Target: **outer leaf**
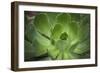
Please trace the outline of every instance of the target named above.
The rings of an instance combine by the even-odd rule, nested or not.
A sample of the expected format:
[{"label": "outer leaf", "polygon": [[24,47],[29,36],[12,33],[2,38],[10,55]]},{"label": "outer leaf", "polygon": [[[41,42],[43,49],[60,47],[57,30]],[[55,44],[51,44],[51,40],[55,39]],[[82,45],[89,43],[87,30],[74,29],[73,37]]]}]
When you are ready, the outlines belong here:
[{"label": "outer leaf", "polygon": [[73,41],[71,42],[74,43],[79,40],[77,39],[78,33],[78,23],[76,22],[71,22],[68,26],[67,24],[66,31],[67,33],[69,38]]},{"label": "outer leaf", "polygon": [[36,35],[36,33],[33,26],[31,25],[33,24],[28,24],[24,25],[27,26],[25,30],[25,40],[26,40],[32,43],[33,42],[35,38],[34,38]]},{"label": "outer leaf", "polygon": [[50,24],[51,30],[53,30],[53,29],[56,24],[56,20],[57,16],[61,13],[52,13],[54,12],[50,13],[52,12],[48,13],[50,12],[46,13],[46,14],[48,18],[48,20]]},{"label": "outer leaf", "polygon": [[25,58],[26,60],[34,58],[33,59],[36,57],[46,54],[47,52],[46,48],[48,48],[42,45],[37,41],[35,40],[33,44],[32,42],[32,44],[27,41],[25,41]]},{"label": "outer leaf", "polygon": [[50,43],[50,41],[46,38],[37,32],[32,24],[28,24],[28,23],[24,26],[26,26],[25,31],[25,59],[26,61],[31,60],[36,60],[37,58],[38,57],[39,57],[47,53],[47,47]]},{"label": "outer leaf", "polygon": [[80,40],[84,40],[88,38],[90,38],[90,15],[82,15],[81,18],[82,19],[80,23],[79,34],[79,38]]},{"label": "outer leaf", "polygon": [[[36,31],[36,36],[34,38],[41,44],[45,46],[49,46],[51,44],[50,40],[46,38],[37,32]],[[35,43],[35,42],[34,41],[34,43]],[[42,47],[41,46],[41,48],[42,48]]]},{"label": "outer leaf", "polygon": [[79,55],[73,52],[73,48],[74,50],[77,45],[78,44],[76,44],[72,45],[69,45],[68,49],[66,46],[66,49],[64,51],[64,59],[78,59],[79,57]]},{"label": "outer leaf", "polygon": [[57,57],[56,60],[62,60],[63,58],[62,59],[63,55],[62,57],[63,53],[61,52],[60,52]]},{"label": "outer leaf", "polygon": [[66,60],[73,59],[77,59],[78,57],[79,56],[75,54],[70,52],[71,51],[64,51],[64,55],[63,59],[68,59]]},{"label": "outer leaf", "polygon": [[29,60],[34,57],[35,50],[34,49],[33,45],[29,42],[25,40],[25,50],[24,54],[25,56],[25,60]]},{"label": "outer leaf", "polygon": [[47,47],[42,45],[43,44],[41,44],[36,40],[35,39],[33,43],[31,43],[27,41],[25,41],[25,58],[28,59],[33,58],[34,59],[36,57],[43,55],[47,53]]},{"label": "outer leaf", "polygon": [[63,55],[64,53],[63,59],[69,59],[69,57],[68,52],[64,51]]},{"label": "outer leaf", "polygon": [[57,22],[55,22],[61,24],[66,28],[68,23],[69,25],[71,21],[71,17],[70,14],[62,13],[61,15],[60,13],[57,17]]},{"label": "outer leaf", "polygon": [[36,16],[34,20],[34,23],[37,30],[42,33],[48,36],[50,36],[50,27],[47,15],[42,13],[37,15]]},{"label": "outer leaf", "polygon": [[58,50],[55,46],[50,45],[48,48],[48,53],[52,60],[53,58],[55,60],[57,57],[60,51],[59,52],[59,48]]},{"label": "outer leaf", "polygon": [[82,54],[90,50],[90,42],[89,44],[90,41],[88,40],[90,39],[86,40],[78,44],[77,46],[73,51],[73,52],[78,54]]},{"label": "outer leaf", "polygon": [[73,21],[80,22],[81,18],[81,15],[83,14],[76,13],[72,13],[70,14],[71,16],[71,20]]},{"label": "outer leaf", "polygon": [[47,47],[41,44],[41,42],[40,44],[38,40],[35,40],[34,43],[32,43],[34,47],[35,53],[33,54],[37,57],[47,53]]}]

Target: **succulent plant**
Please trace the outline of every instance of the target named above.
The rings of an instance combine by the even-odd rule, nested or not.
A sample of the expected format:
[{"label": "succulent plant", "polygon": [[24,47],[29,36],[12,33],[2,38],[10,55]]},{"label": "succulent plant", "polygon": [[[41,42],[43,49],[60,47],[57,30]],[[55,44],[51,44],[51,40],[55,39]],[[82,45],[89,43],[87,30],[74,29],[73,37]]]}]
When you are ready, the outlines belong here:
[{"label": "succulent plant", "polygon": [[90,56],[90,15],[88,14],[70,13],[65,13],[47,12],[40,12],[34,13],[33,11],[33,15],[30,17],[29,17],[27,12],[25,15],[25,61],[29,61],[44,60],[63,60],[76,59],[80,59],[89,58]]}]

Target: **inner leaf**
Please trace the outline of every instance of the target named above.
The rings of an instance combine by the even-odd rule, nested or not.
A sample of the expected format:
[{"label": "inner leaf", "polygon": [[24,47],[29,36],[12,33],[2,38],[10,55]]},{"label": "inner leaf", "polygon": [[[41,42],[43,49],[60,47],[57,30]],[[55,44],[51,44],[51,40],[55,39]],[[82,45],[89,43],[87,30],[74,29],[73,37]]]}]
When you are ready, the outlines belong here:
[{"label": "inner leaf", "polygon": [[60,39],[63,40],[67,40],[68,34],[65,32],[61,34]]}]

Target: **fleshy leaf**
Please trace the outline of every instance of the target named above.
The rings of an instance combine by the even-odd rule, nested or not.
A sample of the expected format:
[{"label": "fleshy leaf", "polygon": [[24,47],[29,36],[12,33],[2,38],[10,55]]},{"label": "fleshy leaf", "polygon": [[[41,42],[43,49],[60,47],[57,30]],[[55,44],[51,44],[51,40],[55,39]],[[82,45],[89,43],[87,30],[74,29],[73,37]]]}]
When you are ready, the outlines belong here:
[{"label": "fleshy leaf", "polygon": [[34,20],[34,23],[37,30],[42,33],[48,36],[50,36],[50,27],[47,15],[44,13],[43,13],[36,15],[36,16]]},{"label": "fleshy leaf", "polygon": [[60,39],[63,40],[67,40],[68,36],[69,35],[65,32],[61,34]]},{"label": "fleshy leaf", "polygon": [[48,39],[43,36],[37,32],[36,33],[35,39],[38,40],[39,43],[45,46],[49,46],[51,44],[50,39]]},{"label": "fleshy leaf", "polygon": [[80,23],[79,32],[78,30],[79,34],[79,38],[80,40],[84,40],[88,38],[90,38],[90,16],[88,15],[82,15],[81,18],[82,18]]},{"label": "fleshy leaf", "polygon": [[69,59],[69,57],[68,52],[64,51],[63,55],[64,54],[63,60],[64,59]]},{"label": "fleshy leaf", "polygon": [[71,20],[76,22],[80,22],[81,18],[81,15],[83,14],[76,13],[72,13],[71,16]]},{"label": "fleshy leaf", "polygon": [[31,43],[27,41],[25,41],[25,58],[26,60],[31,59],[33,58],[34,61],[34,57],[35,58],[45,54],[47,53],[47,49],[45,48],[48,48],[44,46],[39,43],[38,41],[34,40],[34,43]]},{"label": "fleshy leaf", "polygon": [[51,38],[55,40],[58,40],[59,39],[61,34],[62,34],[63,30],[63,29],[62,25],[58,24],[56,24],[52,32],[51,33]]},{"label": "fleshy leaf", "polygon": [[33,28],[32,24],[26,24],[27,28],[26,26],[25,33],[25,40],[26,40],[32,43],[35,39],[34,36],[35,38],[36,34],[34,27]]},{"label": "fleshy leaf", "polygon": [[66,40],[59,40],[57,41],[55,46],[61,51],[65,51],[64,50],[69,48],[70,45],[70,41]]},{"label": "fleshy leaf", "polygon": [[77,58],[77,56],[72,54],[70,51],[64,51],[64,55],[63,59],[68,59],[66,60],[73,59]]},{"label": "fleshy leaf", "polygon": [[53,58],[55,60],[59,53],[60,52],[59,49],[58,49],[54,46],[50,45],[48,48],[48,53],[52,60]]},{"label": "fleshy leaf", "polygon": [[61,13],[53,13],[55,12],[50,13],[52,12],[48,13],[50,12],[46,13],[46,14],[48,18],[49,23],[52,31],[54,27],[56,24],[56,20],[57,16]]},{"label": "fleshy leaf", "polygon": [[62,57],[63,53],[61,52],[60,52],[57,57],[56,60],[62,60],[63,58],[62,59],[63,55]]},{"label": "fleshy leaf", "polygon": [[25,40],[24,43],[25,41],[25,53],[24,51],[25,56],[25,60],[29,60],[34,57],[34,55],[35,51],[33,45],[29,42]]},{"label": "fleshy leaf", "polygon": [[57,17],[57,19],[56,23],[62,24],[65,28],[66,28],[69,23],[70,25],[71,19],[71,18],[70,14],[62,13],[63,14],[59,14]]},{"label": "fleshy leaf", "polygon": [[35,40],[33,44],[33,45],[35,49],[34,49],[35,51],[34,55],[37,56],[43,55],[43,54],[47,53],[47,46],[45,46],[38,42],[38,40]]},{"label": "fleshy leaf", "polygon": [[79,27],[78,29],[78,23],[76,22],[72,22],[68,25],[67,25],[66,29],[65,29],[67,33],[69,38],[71,39],[72,43],[73,44],[77,42],[78,40],[78,31]]},{"label": "fleshy leaf", "polygon": [[90,43],[89,42],[91,41],[88,40],[86,40],[82,42],[77,45],[77,46],[73,51],[73,52],[78,54],[82,54],[90,50]]}]

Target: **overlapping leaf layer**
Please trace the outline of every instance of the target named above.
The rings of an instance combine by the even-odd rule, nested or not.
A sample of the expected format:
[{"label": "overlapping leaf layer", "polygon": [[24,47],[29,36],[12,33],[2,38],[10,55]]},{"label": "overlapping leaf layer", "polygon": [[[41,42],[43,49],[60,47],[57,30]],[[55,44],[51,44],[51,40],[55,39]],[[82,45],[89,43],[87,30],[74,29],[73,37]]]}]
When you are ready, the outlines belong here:
[{"label": "overlapping leaf layer", "polygon": [[88,14],[70,13],[62,13],[44,12],[38,12],[34,14],[30,17],[28,14],[30,13],[25,13],[25,38],[24,42],[25,48],[25,61],[29,61],[44,60],[64,60],[75,59],[79,59],[90,58],[90,15]]}]

